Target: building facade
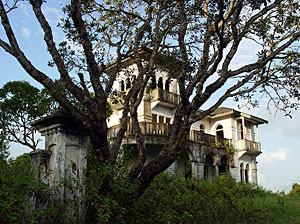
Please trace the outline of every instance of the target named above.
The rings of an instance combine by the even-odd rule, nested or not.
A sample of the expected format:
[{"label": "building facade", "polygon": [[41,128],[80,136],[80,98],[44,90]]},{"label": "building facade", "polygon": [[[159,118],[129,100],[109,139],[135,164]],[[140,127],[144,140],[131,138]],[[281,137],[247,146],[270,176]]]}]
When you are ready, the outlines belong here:
[{"label": "building facade", "polygon": [[[237,180],[257,185],[257,164],[256,157],[261,154],[261,146],[259,140],[259,135],[258,126],[267,123],[267,121],[258,117],[229,108],[222,107],[200,121],[192,124],[186,149],[176,161],[168,168],[168,172],[172,173],[176,172],[185,176],[190,175],[202,179],[210,179],[216,176],[223,175],[229,173]],[[173,123],[173,118],[176,108],[180,101],[176,80],[169,78],[168,72],[163,68],[158,68],[151,78],[143,99],[138,109],[138,118],[141,129],[144,135],[147,151],[147,163],[158,154],[166,141],[169,125]],[[133,62],[127,61],[126,68],[120,72],[118,79],[114,82],[114,88],[119,92],[126,94],[131,87],[133,80],[135,79],[137,68]],[[122,101],[111,100],[110,102],[113,112],[108,121],[109,132],[108,137],[111,141],[119,129],[123,108]],[[136,143],[132,127],[130,116],[128,116],[127,130],[122,144],[132,147],[133,154],[137,153],[136,147]]]}]

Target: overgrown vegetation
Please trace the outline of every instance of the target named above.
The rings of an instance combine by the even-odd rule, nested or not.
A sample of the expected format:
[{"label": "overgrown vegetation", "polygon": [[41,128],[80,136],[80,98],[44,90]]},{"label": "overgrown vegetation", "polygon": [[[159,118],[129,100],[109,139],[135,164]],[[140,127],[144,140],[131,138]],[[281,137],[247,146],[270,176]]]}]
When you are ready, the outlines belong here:
[{"label": "overgrown vegetation", "polygon": [[[214,224],[219,223],[300,223],[300,203],[299,184],[294,184],[291,191],[287,196],[283,193],[273,193],[251,185],[237,182],[230,176],[223,176],[209,181],[205,181],[168,175],[164,173],[156,177],[150,186],[140,198],[137,193],[138,183],[130,180],[125,174],[124,170],[120,170],[116,167],[106,166],[97,166],[96,163],[90,162],[87,178],[87,186],[84,198],[88,206],[85,223],[196,223]],[[54,193],[48,189],[45,184],[37,180],[35,174],[31,168],[29,155],[22,155],[15,160],[7,161],[1,157],[0,164],[0,223],[64,223],[60,212],[75,203],[64,201],[59,205],[50,200]],[[106,180],[111,181],[111,194],[104,196],[98,193],[102,186],[108,186],[102,182]],[[30,199],[34,194],[40,202],[48,203],[46,207],[35,208],[31,207]],[[112,173],[116,178],[105,178]]]},{"label": "overgrown vegetation", "polygon": [[[258,106],[259,102],[269,102],[268,106],[275,105],[277,109],[283,110],[289,115],[290,109],[300,107],[299,70],[299,48],[297,44],[300,38],[299,23],[299,0],[285,0],[267,1],[263,0],[199,1],[189,0],[181,1],[144,1],[138,0],[122,1],[118,0],[98,1],[91,0],[81,1],[65,1],[61,4],[64,14],[56,29],[47,19],[45,8],[49,6],[50,1],[36,0],[23,1],[1,0],[0,5],[1,26],[5,32],[0,41],[0,47],[16,60],[30,76],[45,87],[53,98],[88,136],[98,161],[114,164],[120,155],[122,142],[126,133],[129,115],[137,144],[138,154],[128,173],[128,178],[140,180],[140,188],[136,190],[141,193],[149,187],[154,178],[172,164],[185,149],[191,125],[212,113],[229,98],[235,100],[239,105]],[[146,156],[146,142],[139,124],[137,109],[143,101],[145,92],[149,86],[161,88],[165,84],[169,85],[172,80],[178,84],[179,100],[173,110],[172,126],[169,126],[167,137],[159,153],[148,163]],[[20,1],[29,4],[43,34],[46,48],[41,47],[41,52],[47,50],[51,57],[49,65],[56,68],[61,84],[67,91],[62,91],[53,78],[53,73],[34,66],[37,62],[30,59],[15,34],[14,20],[10,17],[11,11],[21,12]],[[113,142],[107,139],[109,128],[107,122],[108,108],[107,103],[113,96],[121,96],[123,110],[119,110],[120,128]],[[249,53],[249,60],[240,60],[240,53],[244,51],[244,46],[251,46]],[[114,89],[124,76],[126,83],[126,94],[121,94],[125,88]],[[62,42],[55,44],[53,32],[60,32],[64,37]],[[103,186],[102,197],[112,194],[113,186]],[[152,77],[165,73],[169,75],[160,82]],[[111,179],[118,178],[110,174]]]},{"label": "overgrown vegetation", "polygon": [[[18,157],[14,160],[5,160],[3,155],[0,155],[0,223],[6,224],[21,223],[55,223],[60,217],[59,209],[52,206],[51,201],[51,192],[47,185],[37,178],[30,164],[30,157],[27,153]],[[33,199],[41,205],[39,208],[33,208]],[[47,204],[47,208],[42,206]]]},{"label": "overgrown vegetation", "polygon": [[214,223],[286,223],[289,221],[300,221],[300,216],[298,211],[300,207],[300,197],[293,201],[284,195],[271,193],[260,188],[251,186],[250,184],[238,183],[230,176],[223,176],[214,180],[206,181],[191,179],[184,179],[180,177],[163,174],[156,178],[150,187],[142,197],[134,203],[132,210],[135,215],[132,223]]}]

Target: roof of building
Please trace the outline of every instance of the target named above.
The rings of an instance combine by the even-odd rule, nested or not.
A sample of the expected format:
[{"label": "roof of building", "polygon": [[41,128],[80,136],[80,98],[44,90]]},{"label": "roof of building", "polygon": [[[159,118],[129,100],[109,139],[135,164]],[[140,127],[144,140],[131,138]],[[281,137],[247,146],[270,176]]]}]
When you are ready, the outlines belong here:
[{"label": "roof of building", "polygon": [[[160,53],[156,53],[158,54],[155,57],[155,64],[162,68],[169,69],[167,70],[172,70],[172,72],[180,71],[179,67],[180,68],[182,68],[183,64],[183,62],[173,57],[164,55]],[[132,51],[131,51],[124,56],[121,61],[121,69],[127,68],[128,67],[136,63],[136,60],[134,56],[134,52]],[[138,49],[138,53],[140,54],[140,58],[143,60],[147,61],[150,57],[152,53],[152,50],[146,47],[142,47]],[[116,65],[116,60],[114,60],[106,66],[106,70],[109,71]],[[191,71],[194,69],[189,65],[187,70]]]},{"label": "roof of building", "polygon": [[268,122],[267,120],[260,118],[256,116],[254,116],[250,114],[235,110],[235,109],[224,107],[220,107],[210,114],[210,117],[213,118],[220,117],[228,115],[233,115],[236,117],[242,117],[246,118],[246,119],[258,124],[267,124]]}]

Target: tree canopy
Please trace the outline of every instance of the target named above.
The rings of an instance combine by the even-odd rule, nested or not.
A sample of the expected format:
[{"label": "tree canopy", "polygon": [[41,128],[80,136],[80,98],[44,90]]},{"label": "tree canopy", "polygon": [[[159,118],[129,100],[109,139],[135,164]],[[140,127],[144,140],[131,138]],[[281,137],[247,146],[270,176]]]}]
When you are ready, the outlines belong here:
[{"label": "tree canopy", "polygon": [[[117,158],[127,125],[127,115],[131,116],[139,154],[128,175],[134,179],[138,178],[141,182],[141,192],[146,188],[156,175],[171,165],[184,149],[191,124],[207,116],[222,104],[227,98],[243,99],[252,105],[258,105],[257,97],[263,95],[269,97],[269,102],[284,110],[298,106],[297,101],[291,99],[299,100],[299,25],[299,0],[276,0],[272,1],[260,0],[256,1],[250,0],[186,0],[182,1],[156,0],[136,0],[124,1],[118,0],[98,1],[90,0],[86,1],[72,0],[64,8],[65,17],[59,25],[65,34],[66,41],[55,44],[52,31],[41,7],[48,2],[40,0],[28,0],[43,32],[48,51],[52,58],[48,65],[56,67],[60,75],[60,80],[76,102],[80,102],[80,106],[59,90],[50,76],[34,66],[23,51],[16,38],[8,17],[11,10],[17,10],[17,1],[0,1],[1,21],[7,40],[1,37],[0,46],[9,54],[16,58],[27,73],[46,88],[52,96],[77,122],[88,133],[95,154],[99,161],[105,160],[113,164]],[[145,90],[153,73],[157,70],[156,61],[164,56],[168,66],[170,78],[177,79],[180,97],[180,103],[176,109],[172,126],[169,130],[167,141],[158,156],[145,166],[146,152],[144,139],[138,124],[137,108],[143,98]],[[129,91],[124,97],[121,127],[114,142],[109,145],[107,138],[107,121],[106,104],[113,91],[113,85],[122,70],[126,70],[123,59],[130,57],[137,66],[137,75]],[[239,50],[245,42],[256,43],[257,49],[251,62],[239,61],[239,66],[233,66],[234,61],[239,60],[238,55]],[[203,110],[203,105],[216,94],[218,95],[213,103]],[[139,49],[150,49],[146,61]],[[125,73],[129,76],[133,74],[130,70]]]},{"label": "tree canopy", "polygon": [[35,120],[49,114],[53,111],[52,107],[53,101],[48,94],[46,90],[39,90],[38,88],[34,87],[25,81],[15,81],[6,83],[0,90],[0,126],[2,135],[4,140],[19,143],[29,147],[35,151],[40,139],[36,139],[36,129],[30,124]]}]

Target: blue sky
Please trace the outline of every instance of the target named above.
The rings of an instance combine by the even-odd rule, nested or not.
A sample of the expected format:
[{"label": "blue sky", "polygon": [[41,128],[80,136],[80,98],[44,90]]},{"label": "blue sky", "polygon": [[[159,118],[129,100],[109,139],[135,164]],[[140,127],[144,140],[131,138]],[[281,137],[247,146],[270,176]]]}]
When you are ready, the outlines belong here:
[{"label": "blue sky", "polygon": [[[279,112],[277,114],[273,109],[272,113],[266,110],[266,105],[261,104],[259,108],[249,110],[245,108],[240,110],[263,118],[269,121],[269,125],[261,125],[259,132],[263,152],[258,158],[258,168],[259,184],[270,190],[277,191],[288,191],[291,187],[292,183],[300,183],[300,165],[299,161],[300,155],[300,133],[299,129],[300,119],[300,111],[294,111],[292,114],[292,119]],[[23,2],[17,10],[12,11],[9,16],[21,48],[25,54],[33,63],[36,67],[52,77],[58,77],[55,69],[47,67],[47,64],[50,59],[43,41],[43,37],[42,32],[38,25],[28,4]],[[26,80],[36,86],[42,87],[25,72],[14,58],[1,49],[0,50],[0,87],[9,81],[20,80]],[[46,16],[52,26],[55,27],[62,14],[60,10],[61,3],[58,1],[49,1],[43,9]],[[245,43],[242,47],[239,53],[238,58],[233,66],[238,67],[242,62],[249,61],[255,56],[249,49],[256,49],[249,43]],[[25,152],[30,150],[16,144],[12,144],[10,148],[11,154],[14,157]],[[54,28],[54,36],[57,43],[65,39],[63,35]],[[235,108],[238,106],[229,100],[223,105]],[[6,40],[2,26],[0,29],[0,38]],[[40,147],[44,147],[41,143]]]}]

